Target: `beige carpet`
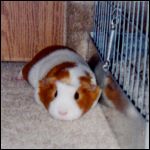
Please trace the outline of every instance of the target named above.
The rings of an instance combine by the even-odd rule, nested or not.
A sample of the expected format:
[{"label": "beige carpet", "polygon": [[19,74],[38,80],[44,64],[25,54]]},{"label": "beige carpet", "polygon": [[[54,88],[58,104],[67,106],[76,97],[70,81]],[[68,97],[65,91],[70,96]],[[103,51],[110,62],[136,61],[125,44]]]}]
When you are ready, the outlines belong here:
[{"label": "beige carpet", "polygon": [[117,141],[116,141],[112,132],[110,129],[105,117],[103,114],[99,105],[86,114],[85,116],[78,120],[72,121],[73,122],[60,121],[52,119],[46,111],[34,102],[33,95],[33,91],[31,87],[24,81],[16,81],[14,78],[18,73],[23,64],[17,63],[1,63],[1,125],[1,149],[10,148],[15,148],[13,149],[22,148],[54,148],[72,148],[99,148],[97,149],[105,148],[109,148],[113,149],[115,148],[119,148]]}]

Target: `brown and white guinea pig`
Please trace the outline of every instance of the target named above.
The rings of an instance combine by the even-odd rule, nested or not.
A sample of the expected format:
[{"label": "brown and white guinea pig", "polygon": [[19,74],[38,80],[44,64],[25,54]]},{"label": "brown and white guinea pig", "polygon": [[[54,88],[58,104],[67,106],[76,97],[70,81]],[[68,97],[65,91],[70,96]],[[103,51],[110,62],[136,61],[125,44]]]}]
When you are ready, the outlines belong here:
[{"label": "brown and white guinea pig", "polygon": [[96,81],[95,76],[91,70],[88,65],[79,54],[78,54],[73,50],[69,48],[62,46],[53,46],[45,48],[41,51],[28,63],[23,67],[22,72],[23,78],[29,82],[35,91],[35,98],[36,102],[43,105],[48,111],[53,118],[63,120],[73,120],[78,118],[88,111],[96,105],[101,94],[101,89],[97,85]]}]

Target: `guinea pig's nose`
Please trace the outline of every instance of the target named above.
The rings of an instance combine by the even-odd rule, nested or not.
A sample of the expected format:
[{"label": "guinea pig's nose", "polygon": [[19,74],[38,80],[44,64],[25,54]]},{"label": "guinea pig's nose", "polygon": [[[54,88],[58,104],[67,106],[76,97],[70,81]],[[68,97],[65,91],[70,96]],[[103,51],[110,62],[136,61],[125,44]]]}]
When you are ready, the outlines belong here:
[{"label": "guinea pig's nose", "polygon": [[62,116],[68,115],[67,114],[67,112],[63,111],[59,111],[58,113]]}]

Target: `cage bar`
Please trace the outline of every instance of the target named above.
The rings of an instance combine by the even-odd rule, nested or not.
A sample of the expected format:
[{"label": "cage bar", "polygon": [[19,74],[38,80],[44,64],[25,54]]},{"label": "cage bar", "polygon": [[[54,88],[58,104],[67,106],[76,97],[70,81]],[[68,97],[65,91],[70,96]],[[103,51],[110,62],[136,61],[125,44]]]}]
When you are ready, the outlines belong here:
[{"label": "cage bar", "polygon": [[[114,50],[112,50],[113,56],[112,69],[112,74],[114,75],[116,67],[115,62],[116,52],[115,51],[116,47],[116,43],[117,33],[115,31],[114,38],[114,45],[112,49]],[[114,1],[114,5],[112,6],[114,6],[114,10],[115,10],[117,5],[116,6],[117,2]],[[116,26],[116,31],[118,27],[119,26]],[[112,16],[112,19],[114,19],[114,16]]]},{"label": "cage bar", "polygon": [[[134,55],[133,60],[133,66],[137,66],[136,65],[136,61],[137,51],[137,44],[136,44],[138,41],[138,30],[139,18],[140,6],[140,2],[137,2],[137,14],[135,27],[135,31],[134,42],[135,40],[134,44],[135,46],[133,48]],[[135,78],[134,78],[136,74],[135,75],[135,71],[136,67],[134,67],[133,70],[133,74],[131,78],[131,101],[133,98],[133,96],[135,92],[134,93],[135,83]],[[137,106],[137,99],[134,99],[135,103],[135,106]]]},{"label": "cage bar", "polygon": [[129,10],[128,16],[129,14],[127,22],[127,32],[126,39],[125,52],[125,67],[124,76],[125,80],[124,78],[124,84],[123,88],[126,92],[127,90],[127,86],[126,82],[127,78],[127,73],[128,69],[127,71],[128,67],[128,59],[127,61],[128,57],[128,54],[129,50],[128,52],[129,40],[129,27],[130,23],[131,9],[131,1],[129,1],[129,8],[128,12]]},{"label": "cage bar", "polygon": [[115,71],[116,75],[115,75],[117,80],[119,80],[119,75],[118,71],[119,73],[119,68],[120,64],[119,63],[118,58],[120,54],[119,53],[120,49],[119,51],[120,46],[121,34],[121,20],[122,6],[122,2],[118,2],[118,6],[119,12],[117,13],[120,13],[116,15],[118,15],[119,22],[118,27],[118,33],[117,31],[118,35],[118,41],[116,46],[117,48],[116,47],[117,53],[116,61],[116,65],[117,69],[116,67],[116,73]]},{"label": "cage bar", "polygon": [[121,56],[120,69],[120,73],[119,71],[120,75],[119,82],[122,87],[124,79],[123,73],[123,69],[121,68],[125,66],[124,65],[123,62],[124,64],[123,59],[124,55],[123,57],[124,52],[124,48],[125,34],[125,27],[126,13],[126,5],[127,5],[125,0],[124,5],[124,10],[122,10],[123,12],[123,17],[122,15],[123,23],[122,27],[123,25],[122,29],[123,27],[122,31],[123,29],[122,33],[119,34],[122,34],[122,41],[121,52]]},{"label": "cage bar", "polygon": [[146,78],[146,75],[147,63],[146,64],[148,57],[147,59],[148,49],[148,41],[149,43],[148,39],[149,27],[149,7],[148,5],[147,16],[146,31],[145,45],[144,56],[143,62],[144,60],[143,64],[144,63],[143,75],[142,86],[142,97],[143,101],[142,108],[142,113],[145,114],[147,109],[145,104],[146,104],[145,100],[149,98],[145,97],[145,95],[144,91],[147,90],[146,87],[146,80],[145,82]]},{"label": "cage bar", "polygon": [[137,79],[136,84],[137,82],[136,87],[136,92],[137,92],[136,96],[138,107],[142,108],[141,107],[141,99],[139,99],[139,91],[140,93],[139,88],[141,86],[140,83],[140,75],[141,61],[142,50],[142,46],[143,42],[142,43],[143,31],[143,26],[144,12],[144,2],[140,2],[142,3],[142,7],[141,12],[142,10],[142,15],[140,29],[140,40],[139,43],[140,41],[139,45],[140,43],[139,48],[138,52],[139,50],[138,57],[138,64],[137,75]]},{"label": "cage bar", "polygon": [[[132,60],[133,56],[132,58],[133,48],[133,39],[134,25],[134,21],[132,21],[131,26],[131,39],[129,51],[129,64],[128,65],[129,69],[127,77],[127,82],[126,80],[127,84],[127,87],[129,87],[127,91],[127,93],[131,95],[131,93],[129,93],[131,90],[129,82],[130,82],[130,79],[132,75],[131,73],[133,73],[131,71],[132,67],[131,69],[132,65],[131,67]],[[135,0],[133,3],[133,7],[132,20],[135,20]]]}]

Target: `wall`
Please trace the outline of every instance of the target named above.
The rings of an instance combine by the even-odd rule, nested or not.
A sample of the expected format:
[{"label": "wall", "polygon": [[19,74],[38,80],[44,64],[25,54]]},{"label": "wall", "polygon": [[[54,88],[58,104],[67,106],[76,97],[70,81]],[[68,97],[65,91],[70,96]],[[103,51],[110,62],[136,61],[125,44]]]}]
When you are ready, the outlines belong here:
[{"label": "wall", "polygon": [[93,26],[94,5],[94,1],[68,1],[67,4],[67,28],[67,40],[66,45],[74,49],[84,57],[84,59],[88,60],[92,55],[94,51],[92,47],[93,47],[91,43],[92,42],[89,42],[90,39],[88,35],[92,30]]}]

